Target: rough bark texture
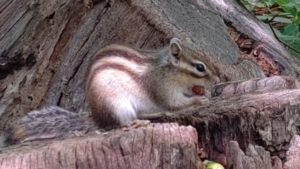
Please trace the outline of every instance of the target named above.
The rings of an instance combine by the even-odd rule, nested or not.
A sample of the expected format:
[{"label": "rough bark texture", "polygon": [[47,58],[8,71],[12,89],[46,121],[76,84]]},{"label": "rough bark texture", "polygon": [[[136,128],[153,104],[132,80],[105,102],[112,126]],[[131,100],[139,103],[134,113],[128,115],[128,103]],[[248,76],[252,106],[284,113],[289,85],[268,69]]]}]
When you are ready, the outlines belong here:
[{"label": "rough bark texture", "polygon": [[[30,110],[47,105],[58,105],[67,109],[79,112],[88,110],[84,94],[84,81],[88,63],[92,55],[101,47],[113,42],[130,44],[139,48],[154,49],[166,45],[173,36],[182,40],[185,44],[199,52],[199,57],[210,62],[212,68],[216,69],[223,82],[259,78],[274,75],[287,75],[299,79],[300,65],[299,61],[292,57],[284,47],[275,40],[265,28],[242,7],[233,0],[180,0],[176,1],[170,0],[163,1],[149,0],[140,1],[136,0],[122,0],[94,1],[93,8],[87,9],[80,0],[42,0],[20,1],[0,1],[0,96],[0,128],[3,129]],[[251,144],[262,146],[273,155],[284,159],[286,150],[292,136],[299,133],[299,104],[300,92],[297,81],[286,78],[262,81],[254,80],[243,83],[222,84],[218,85],[214,92],[215,97],[208,105],[183,111],[184,116],[167,116],[165,121],[178,121],[184,124],[193,124],[198,132],[199,145],[203,150],[203,158],[208,158],[222,162],[227,144],[232,140],[236,140],[243,151]],[[251,43],[246,55],[240,54],[241,45],[236,43],[236,39],[230,37],[231,33],[247,36]],[[72,158],[79,147],[73,144],[73,151],[65,150],[59,153],[66,153],[66,157],[56,153],[57,158]],[[13,162],[1,164],[9,165],[14,162],[19,164],[17,158],[21,156],[10,156]],[[28,153],[23,157],[29,159],[34,156]],[[109,152],[107,147],[100,145],[102,149]],[[82,161],[76,165],[89,165]],[[67,165],[73,166],[74,164],[65,160]],[[46,154],[35,153],[44,158]],[[83,155],[82,159],[87,158]]]},{"label": "rough bark texture", "polygon": [[[228,27],[228,32],[232,35],[230,29],[232,28],[236,31],[234,32],[239,34],[239,37],[248,37],[245,39],[252,42],[249,44],[249,50],[246,54],[247,56],[246,58],[254,59],[264,72],[266,76],[279,75],[287,75],[295,77],[299,80],[299,75],[300,71],[299,67],[300,63],[298,59],[294,57],[286,50],[282,44],[278,42],[274,36],[270,34],[263,24],[257,20],[254,16],[241,5],[240,1],[228,0],[210,0],[196,0],[202,6],[206,6],[207,10],[223,18]],[[235,78],[233,79],[245,79],[248,71],[251,72],[258,70],[251,68],[248,63],[238,63],[232,70],[234,73],[225,72],[225,74],[232,74]],[[233,37],[240,49],[243,48],[243,45],[238,43],[236,37]],[[242,77],[239,77],[239,73],[236,73],[242,70],[244,70]],[[225,56],[228,58],[232,58],[232,56]],[[228,50],[234,50],[232,48]],[[232,81],[231,77],[229,80]],[[241,62],[245,62],[244,60]]]},{"label": "rough bark texture", "polygon": [[[252,160],[246,158],[241,161],[238,156],[232,157],[225,155],[226,148],[231,140],[237,141],[241,150],[246,151],[249,144],[262,146],[274,156],[277,156],[282,159],[286,159],[286,151],[288,150],[291,138],[299,132],[300,92],[298,80],[288,77],[280,77],[276,76],[265,79],[257,79],[245,81],[222,84],[216,86],[215,91],[220,95],[213,98],[209,104],[174,113],[167,113],[157,121],[176,121],[182,124],[192,124],[196,129],[198,133],[199,148],[203,151],[201,158],[209,158],[212,160],[218,161],[226,165],[227,163],[226,157],[232,160],[228,165],[238,169],[246,161],[253,166],[261,167],[261,165],[269,165],[267,160],[264,164],[257,164]],[[244,166],[245,169],[250,167]]]},{"label": "rough bark texture", "polygon": [[282,168],[287,169],[289,169],[298,168],[300,165],[299,157],[300,153],[300,137],[299,135],[295,135],[292,139],[290,143],[290,144],[289,148],[287,152],[287,159],[286,157],[287,162],[284,163],[284,167]]},{"label": "rough bark texture", "polygon": [[245,154],[241,149],[240,150],[238,143],[234,141],[230,141],[227,146],[226,149],[226,156],[228,157],[227,162],[228,162],[227,167],[228,168],[254,169],[256,168],[267,169],[282,169],[282,163],[280,159],[277,156],[271,157],[269,152],[264,150],[264,148],[259,146],[254,146],[250,144],[247,149]]},{"label": "rough bark texture", "polygon": [[68,139],[61,141],[51,141],[37,142],[33,144],[24,144],[2,150],[2,153],[8,153],[0,155],[0,168],[11,169],[15,168],[30,169],[36,168],[51,169],[69,169],[107,168],[111,169],[116,168],[130,168],[134,169],[149,168],[186,168],[197,169],[198,162],[197,153],[197,133],[195,129],[191,127],[180,127],[176,124],[171,123],[167,124],[151,124],[151,126],[135,129],[125,132],[121,130],[116,130],[100,135],[95,134],[88,137]]}]

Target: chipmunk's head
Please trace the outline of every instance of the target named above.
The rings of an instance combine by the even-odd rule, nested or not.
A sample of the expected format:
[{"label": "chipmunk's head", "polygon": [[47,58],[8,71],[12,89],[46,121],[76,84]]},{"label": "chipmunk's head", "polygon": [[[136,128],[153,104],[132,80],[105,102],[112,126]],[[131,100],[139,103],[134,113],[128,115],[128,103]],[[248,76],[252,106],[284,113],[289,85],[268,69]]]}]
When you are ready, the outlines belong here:
[{"label": "chipmunk's head", "polygon": [[199,53],[193,51],[182,45],[180,40],[176,38],[172,38],[170,42],[170,54],[171,58],[170,59],[173,66],[178,67],[179,71],[183,72],[187,75],[185,78],[183,77],[185,80],[193,83],[197,83],[198,80],[203,81],[205,78],[205,81],[210,83],[213,84],[219,83],[220,81],[219,77],[217,76],[215,72],[209,65],[209,64],[204,63],[204,61],[199,59]]},{"label": "chipmunk's head", "polygon": [[219,79],[217,75],[210,64],[205,62],[205,58],[201,56],[201,52],[198,52],[182,44],[180,40],[176,38],[172,38],[167,48],[168,52],[167,57],[168,62],[167,63],[163,70],[158,70],[164,75],[160,75],[163,77],[154,77],[159,80],[159,85],[156,86],[155,98],[159,98],[159,101],[166,107],[171,110],[181,109],[193,105],[201,105],[207,102],[210,95],[210,91],[213,85],[214,84],[219,82]]}]

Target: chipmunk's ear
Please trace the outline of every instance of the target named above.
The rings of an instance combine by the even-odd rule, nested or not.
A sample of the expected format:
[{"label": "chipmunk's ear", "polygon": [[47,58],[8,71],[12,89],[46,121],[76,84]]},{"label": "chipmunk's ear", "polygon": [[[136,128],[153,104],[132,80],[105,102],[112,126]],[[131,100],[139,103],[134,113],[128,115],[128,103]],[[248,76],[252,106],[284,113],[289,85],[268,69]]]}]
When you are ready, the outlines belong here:
[{"label": "chipmunk's ear", "polygon": [[177,59],[179,59],[179,57],[182,53],[181,42],[180,40],[176,38],[172,38],[170,42],[170,44],[171,54]]}]

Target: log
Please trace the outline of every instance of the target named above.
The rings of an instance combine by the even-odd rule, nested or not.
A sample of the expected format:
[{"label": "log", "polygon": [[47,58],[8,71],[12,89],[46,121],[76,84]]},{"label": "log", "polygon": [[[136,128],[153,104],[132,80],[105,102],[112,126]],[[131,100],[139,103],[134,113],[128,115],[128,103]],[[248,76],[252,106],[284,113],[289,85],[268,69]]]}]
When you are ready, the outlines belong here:
[{"label": "log", "polygon": [[[246,152],[249,145],[261,146],[273,156],[277,156],[276,162],[286,158],[286,151],[288,150],[291,138],[297,133],[299,127],[300,95],[299,82],[293,78],[289,77],[284,77],[274,76],[269,78],[259,79],[221,84],[215,87],[215,95],[220,95],[211,99],[210,103],[206,105],[191,108],[173,113],[167,112],[152,117],[158,118],[158,121],[175,121],[182,125],[192,124],[196,129],[198,133],[199,148],[202,150],[203,158],[208,158],[211,160],[220,162],[226,166],[226,146],[232,141],[236,141],[243,152]],[[244,165],[241,163],[232,168],[239,168],[238,165]],[[277,84],[275,85],[267,85],[269,84]],[[257,167],[260,168],[259,164]]]},{"label": "log", "polygon": [[130,168],[134,169],[149,168],[186,168],[197,169],[198,165],[197,148],[197,133],[195,129],[190,126],[185,127],[172,123],[167,123],[163,124],[154,124],[125,132],[120,129],[98,134],[93,133],[87,136],[71,138],[60,140],[41,141],[31,142],[9,147],[1,150],[0,159],[0,168],[11,169],[17,168],[28,169],[38,168],[49,169],[61,169],[76,168],[80,169],[97,168]]},{"label": "log", "polygon": [[243,94],[248,93],[268,93],[274,91],[282,90],[287,89],[299,89],[300,87],[300,83],[294,78],[287,76],[273,76],[269,78],[257,79],[253,79],[245,81],[230,82],[226,83],[217,84],[214,88],[212,94],[213,97],[220,96],[227,96]]}]

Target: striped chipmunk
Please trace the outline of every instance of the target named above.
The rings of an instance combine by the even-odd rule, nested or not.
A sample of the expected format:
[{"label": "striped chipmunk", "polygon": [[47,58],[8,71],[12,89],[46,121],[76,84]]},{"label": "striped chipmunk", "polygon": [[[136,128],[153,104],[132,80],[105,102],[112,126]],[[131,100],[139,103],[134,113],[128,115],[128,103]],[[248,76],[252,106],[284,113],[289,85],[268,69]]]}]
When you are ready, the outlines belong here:
[{"label": "striped chipmunk", "polygon": [[208,102],[208,93],[203,86],[211,86],[220,80],[213,69],[202,61],[200,61],[199,55],[183,45],[179,39],[174,38],[170,40],[170,44],[163,48],[155,51],[147,51],[137,50],[121,45],[112,44],[101,49],[94,55],[87,72],[87,78],[85,88],[86,98],[89,104],[92,114],[92,118],[84,118],[77,114],[55,106],[29,112],[26,116],[20,119],[0,137],[0,145],[4,146],[9,144],[33,140],[45,139],[63,137],[70,135],[75,132],[85,132],[99,128],[109,128],[119,126],[123,126],[132,121],[139,118],[139,115],[154,112],[173,111],[183,109],[193,105],[199,105]]}]

